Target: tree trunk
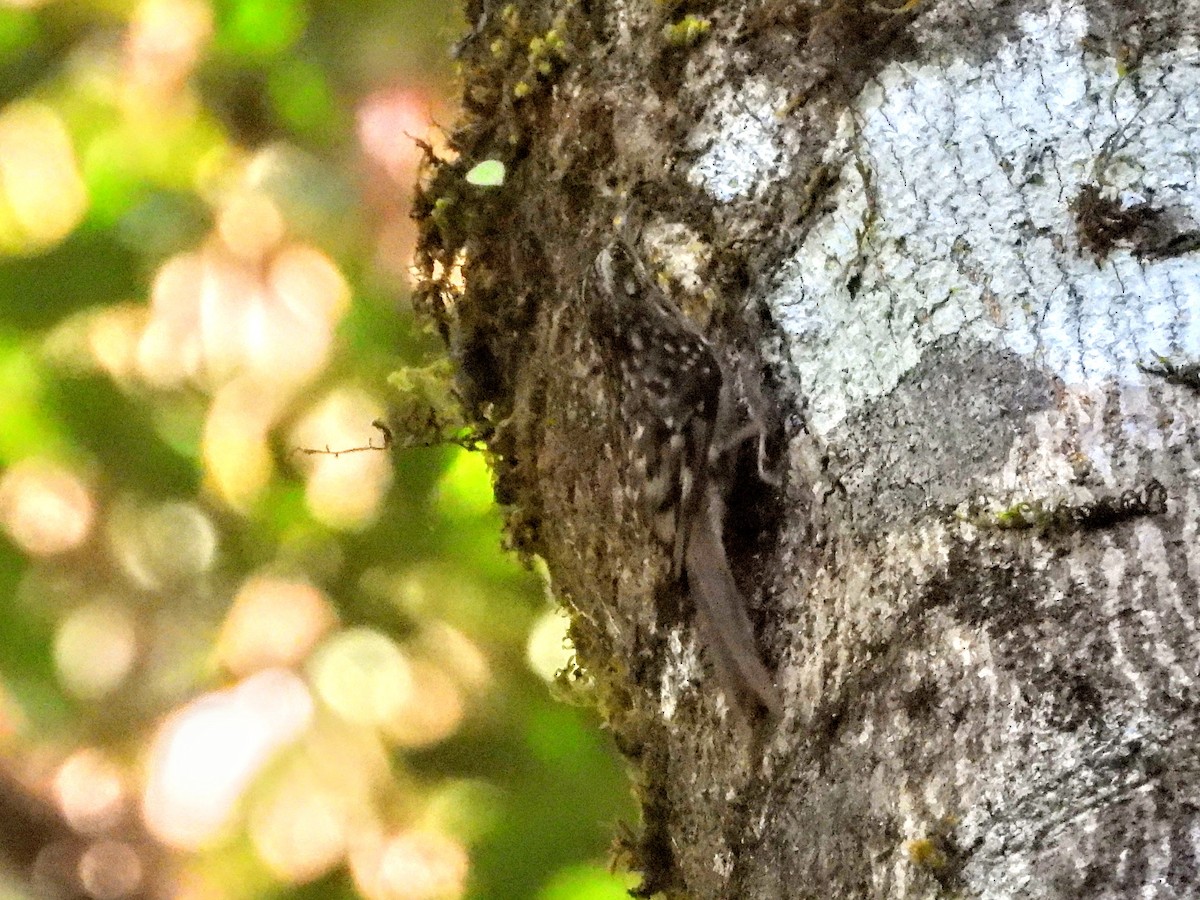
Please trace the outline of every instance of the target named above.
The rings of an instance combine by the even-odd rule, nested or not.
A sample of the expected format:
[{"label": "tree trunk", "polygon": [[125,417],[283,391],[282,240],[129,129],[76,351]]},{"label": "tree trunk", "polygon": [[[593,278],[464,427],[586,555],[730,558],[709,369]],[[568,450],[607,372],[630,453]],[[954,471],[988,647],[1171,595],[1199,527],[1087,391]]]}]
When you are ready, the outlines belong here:
[{"label": "tree trunk", "polygon": [[[1197,755],[1200,589],[1196,472],[1200,382],[1200,51],[1200,1],[910,0],[897,10],[870,0],[681,2],[638,0],[484,0],[468,10],[475,29],[457,47],[464,74],[464,116],[450,138],[458,158],[431,164],[419,207],[427,302],[460,365],[459,391],[492,450],[515,544],[546,559],[557,596],[571,609],[577,659],[635,773],[645,821],[631,851],[650,891],[697,898],[1200,897],[1200,759]],[[627,247],[687,326],[705,334],[725,374],[760,371],[783,428],[769,461],[785,473],[778,489],[759,476],[747,452],[727,459],[723,549],[784,705],[779,718],[755,710],[714,667],[714,638],[696,630],[692,596],[648,510],[625,394],[608,357],[626,348],[625,370],[646,365],[629,343],[597,333],[593,261],[611,245]],[[507,164],[502,186],[477,185],[466,173],[486,158]]]}]

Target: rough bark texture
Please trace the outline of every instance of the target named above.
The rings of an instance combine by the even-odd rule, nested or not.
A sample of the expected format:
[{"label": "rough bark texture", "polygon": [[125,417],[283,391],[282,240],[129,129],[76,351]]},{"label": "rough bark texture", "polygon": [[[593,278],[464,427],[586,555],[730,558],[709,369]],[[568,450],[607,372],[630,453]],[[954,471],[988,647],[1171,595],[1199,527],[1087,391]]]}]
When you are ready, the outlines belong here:
[{"label": "rough bark texture", "polygon": [[[574,642],[620,746],[634,763],[646,821],[633,853],[650,890],[699,898],[1200,897],[1200,758],[1197,754],[1200,587],[1197,433],[1200,410],[1200,189],[1200,1],[915,0],[894,11],[872,2],[529,0],[472,4],[473,31],[461,44],[465,114],[451,137],[459,158],[431,165],[420,208],[428,301],[460,365],[462,394],[497,457],[499,499],[511,505],[516,544],[546,559],[557,593],[574,613]],[[730,356],[759,362],[788,414],[785,487],[738,493],[727,526],[730,557],[787,705],[782,722],[750,721],[727,702],[692,627],[687,598],[668,584],[668,557],[637,505],[626,433],[583,316],[581,284],[597,250],[619,237],[634,245],[686,313]],[[500,188],[470,186],[464,173],[488,157],[509,166]]]}]

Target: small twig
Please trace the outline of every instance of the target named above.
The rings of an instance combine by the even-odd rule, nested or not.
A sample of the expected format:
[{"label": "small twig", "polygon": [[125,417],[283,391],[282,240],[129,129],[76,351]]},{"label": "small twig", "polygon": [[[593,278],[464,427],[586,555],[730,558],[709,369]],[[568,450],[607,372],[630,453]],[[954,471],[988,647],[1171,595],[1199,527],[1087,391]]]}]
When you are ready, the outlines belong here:
[{"label": "small twig", "polygon": [[[383,444],[375,444],[372,440],[366,445],[333,450],[327,445],[323,448],[294,447],[288,456],[298,453],[306,455],[326,455],[336,457],[346,454],[370,451],[387,451],[395,448],[395,440],[390,427],[381,420],[375,420],[371,424],[381,432],[383,437]],[[477,452],[485,448],[486,442],[477,431],[470,430],[452,436],[436,438],[424,441],[405,441],[401,446],[406,449],[426,448],[448,444],[456,445],[468,451]]]},{"label": "small twig", "polygon": [[333,450],[327,445],[323,448],[317,448],[297,447],[293,449],[292,453],[301,453],[307,455],[329,455],[336,458],[346,454],[368,451],[383,451],[390,448],[386,445],[376,445],[373,443],[368,443],[367,445]]},{"label": "small twig", "polygon": [[367,445],[347,448],[334,451],[327,444],[323,450],[318,448],[294,447],[291,454],[300,453],[307,455],[330,455],[336,458],[344,454],[368,451],[383,451],[391,449],[393,442],[393,436],[389,427],[381,420],[375,420],[371,424],[383,434],[383,445],[376,445],[373,441],[369,441]]}]

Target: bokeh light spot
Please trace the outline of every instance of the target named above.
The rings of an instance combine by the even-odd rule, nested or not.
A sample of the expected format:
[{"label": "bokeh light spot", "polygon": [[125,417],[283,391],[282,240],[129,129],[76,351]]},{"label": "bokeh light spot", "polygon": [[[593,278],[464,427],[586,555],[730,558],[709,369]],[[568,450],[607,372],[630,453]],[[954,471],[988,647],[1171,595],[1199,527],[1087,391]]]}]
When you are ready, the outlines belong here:
[{"label": "bokeh light spot", "polygon": [[88,201],[86,189],[67,130],[58,114],[47,106],[23,100],[0,111],[0,249],[21,252],[42,250],[60,241],[78,225],[86,211]]},{"label": "bokeh light spot", "polygon": [[351,870],[359,890],[370,900],[451,900],[464,894],[469,858],[459,842],[437,832],[413,830],[390,837],[363,841],[351,851]]},{"label": "bokeh light spot", "polygon": [[115,305],[104,309],[88,318],[86,337],[87,348],[95,365],[116,381],[127,381],[136,374],[138,341],[145,324],[145,309],[132,305]]},{"label": "bokeh light spot", "polygon": [[135,624],[129,612],[118,604],[103,601],[86,604],[71,612],[59,626],[54,643],[54,658],[62,683],[77,696],[89,699],[98,699],[114,691],[129,674],[136,656],[137,644]]},{"label": "bokeh light spot", "polygon": [[359,141],[368,157],[377,163],[395,181],[406,186],[414,179],[423,151],[413,138],[423,136],[429,131],[430,119],[428,100],[415,91],[402,88],[384,89],[371,95],[360,104],[357,114],[357,129]]},{"label": "bokeh light spot", "polygon": [[160,96],[177,90],[187,78],[198,61],[213,29],[210,6],[201,0],[145,0],[137,8],[127,35],[126,48],[127,71],[132,84]]},{"label": "bokeh light spot", "polygon": [[448,834],[467,843],[478,841],[502,825],[504,813],[504,794],[496,785],[480,780],[463,779],[449,782],[443,785],[429,801],[422,817],[422,823],[439,832]]},{"label": "bokeh light spot", "polygon": [[281,880],[296,883],[310,882],[338,864],[344,856],[350,824],[350,811],[343,797],[315,779],[309,770],[295,767],[254,805],[249,817],[249,831],[256,850],[266,866]]},{"label": "bokeh light spot", "polygon": [[203,437],[203,457],[208,480],[219,496],[235,508],[245,508],[257,498],[266,485],[273,470],[273,461],[268,442],[269,428],[284,398],[274,385],[260,383],[250,379],[239,379],[221,387],[214,398],[205,423]]},{"label": "bokeh light spot", "polygon": [[218,537],[216,529],[208,515],[193,503],[169,502],[147,508],[128,502],[114,510],[109,527],[111,544],[127,575],[144,588],[157,588],[195,578],[210,569],[217,555]]},{"label": "bokeh light spot", "polygon": [[398,744],[409,747],[424,747],[445,739],[458,729],[464,714],[464,701],[457,683],[441,666],[426,660],[417,659],[410,662],[412,687],[405,701],[386,724],[386,733]]},{"label": "bokeh light spot", "polygon": [[38,460],[25,460],[9,468],[0,479],[0,524],[23,550],[35,556],[48,556],[77,548],[86,540],[93,524],[95,509],[90,492],[78,476],[62,467]]},{"label": "bokeh light spot", "polygon": [[256,263],[277,246],[284,236],[286,224],[278,208],[271,199],[260,193],[248,192],[234,197],[226,203],[220,214],[217,224],[218,233],[227,248],[235,255],[248,262]]},{"label": "bokeh light spot", "polygon": [[[390,453],[381,451],[366,450],[337,455],[324,453],[306,454],[298,460],[307,471],[306,502],[314,517],[327,525],[344,528],[367,525],[377,514],[382,500],[393,476]],[[330,393],[299,420],[290,437],[295,447],[320,450],[327,448],[334,450],[356,447],[381,446],[379,432],[369,424],[384,412],[378,401],[359,390],[347,388]]]},{"label": "bokeh light spot", "polygon": [[308,727],[314,710],[305,682],[287,670],[270,669],[251,676],[232,689],[206,694],[169,716],[157,733],[151,752],[150,768],[143,798],[143,816],[148,827],[164,842],[183,848],[198,848],[213,838],[226,825],[247,786],[279,749],[292,742]]},{"label": "bokeh light spot", "polygon": [[439,662],[456,681],[466,687],[480,689],[489,682],[491,674],[487,659],[480,647],[470,638],[458,630],[442,622],[434,622],[421,634],[420,643],[425,657]]},{"label": "bokeh light spot", "polygon": [[350,289],[338,268],[324,253],[304,245],[293,245],[284,249],[276,256],[268,276],[269,286],[298,321],[319,329],[328,329],[344,315],[350,304]]},{"label": "bokeh light spot", "polygon": [[143,867],[139,854],[128,843],[112,840],[101,840],[90,845],[80,858],[78,874],[80,882],[89,897],[95,900],[116,900],[133,895],[142,883]]},{"label": "bokeh light spot", "polygon": [[382,727],[396,721],[412,700],[414,681],[411,665],[394,641],[375,630],[359,628],[344,631],[327,640],[317,651],[310,664],[310,672],[318,694],[331,709],[348,721],[356,724]]},{"label": "bokeh light spot", "polygon": [[336,623],[336,616],[331,605],[322,592],[306,582],[258,575],[247,580],[235,598],[219,639],[218,651],[223,664],[233,673],[244,674],[267,667],[292,665],[300,662],[320,637]]},{"label": "bokeh light spot", "polygon": [[70,824],[80,832],[93,833],[112,827],[123,811],[126,798],[124,781],[119,767],[106,755],[97,749],[85,748],[75,752],[61,764],[54,776],[53,789],[56,802]]},{"label": "bokeh light spot", "polygon": [[527,660],[531,669],[537,674],[547,681],[554,681],[557,673],[567,667],[574,652],[567,635],[570,619],[565,610],[559,608],[545,612],[536,622],[530,632],[527,642]]},{"label": "bokeh light spot", "polygon": [[152,386],[164,388],[176,387],[186,380],[198,380],[203,370],[203,347],[200,333],[199,310],[199,286],[204,276],[204,259],[198,252],[175,256],[161,266],[154,278],[151,290],[151,307],[149,319],[138,345],[138,365],[143,378]]},{"label": "bokeh light spot", "polygon": [[282,221],[272,201],[254,193],[228,203],[217,226],[221,241],[212,241],[203,251],[176,256],[162,266],[154,281],[150,318],[139,347],[139,364],[148,383],[171,388],[190,379],[211,390],[248,375],[258,387],[271,386],[276,392],[303,384],[324,367],[332,344],[334,327],[349,306],[350,292],[343,275],[325,253],[303,245],[287,245],[260,259],[281,240]]}]

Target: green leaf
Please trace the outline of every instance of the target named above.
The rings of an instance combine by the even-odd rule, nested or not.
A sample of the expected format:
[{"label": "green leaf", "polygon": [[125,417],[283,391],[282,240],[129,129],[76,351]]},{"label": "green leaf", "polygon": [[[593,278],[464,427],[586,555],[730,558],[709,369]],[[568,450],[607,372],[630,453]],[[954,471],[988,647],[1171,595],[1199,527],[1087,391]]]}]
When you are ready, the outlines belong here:
[{"label": "green leaf", "polygon": [[477,164],[466,174],[465,179],[469,184],[484,187],[498,187],[504,183],[506,171],[504,163],[498,160],[486,160]]}]

